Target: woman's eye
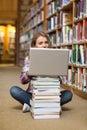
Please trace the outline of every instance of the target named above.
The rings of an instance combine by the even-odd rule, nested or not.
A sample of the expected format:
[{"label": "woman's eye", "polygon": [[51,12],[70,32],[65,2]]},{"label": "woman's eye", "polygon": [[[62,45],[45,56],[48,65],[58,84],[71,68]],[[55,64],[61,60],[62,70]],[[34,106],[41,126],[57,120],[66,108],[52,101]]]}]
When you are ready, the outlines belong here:
[{"label": "woman's eye", "polygon": [[50,44],[47,42],[45,42],[45,44]]},{"label": "woman's eye", "polygon": [[41,45],[43,43],[41,42],[38,44]]}]

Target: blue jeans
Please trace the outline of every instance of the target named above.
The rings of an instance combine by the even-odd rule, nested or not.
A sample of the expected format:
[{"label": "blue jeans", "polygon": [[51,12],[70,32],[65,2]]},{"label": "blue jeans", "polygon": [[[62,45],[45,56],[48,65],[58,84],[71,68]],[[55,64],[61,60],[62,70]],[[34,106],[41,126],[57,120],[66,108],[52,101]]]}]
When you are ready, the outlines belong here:
[{"label": "blue jeans", "polygon": [[[29,92],[28,92],[17,86],[13,86],[12,88],[11,86],[10,92],[11,96],[22,104],[27,103],[30,107],[30,99],[32,98],[32,94]],[[72,100],[72,96],[73,96],[72,92],[68,90],[64,90],[62,91],[61,92],[61,101],[60,102],[61,106],[71,101]]]}]

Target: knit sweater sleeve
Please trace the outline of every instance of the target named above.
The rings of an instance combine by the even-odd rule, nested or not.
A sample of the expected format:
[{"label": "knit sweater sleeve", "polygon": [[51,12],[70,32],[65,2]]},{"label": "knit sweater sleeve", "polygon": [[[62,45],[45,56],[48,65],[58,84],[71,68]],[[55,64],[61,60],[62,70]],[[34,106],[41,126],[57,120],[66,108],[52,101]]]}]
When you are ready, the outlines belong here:
[{"label": "knit sweater sleeve", "polygon": [[29,82],[31,78],[28,74],[29,72],[30,63],[28,57],[26,57],[23,63],[22,71],[21,72],[20,76],[20,80],[22,84],[26,84],[29,83]]}]

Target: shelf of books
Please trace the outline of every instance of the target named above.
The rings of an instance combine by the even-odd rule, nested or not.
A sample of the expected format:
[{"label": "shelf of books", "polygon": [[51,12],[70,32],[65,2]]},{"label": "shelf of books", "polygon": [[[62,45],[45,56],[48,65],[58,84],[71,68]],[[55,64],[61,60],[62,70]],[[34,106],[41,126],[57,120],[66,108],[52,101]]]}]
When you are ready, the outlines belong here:
[{"label": "shelf of books", "polygon": [[1,25],[0,28],[0,62],[3,63],[14,63],[15,61],[15,33],[16,31],[15,26],[10,25],[4,26],[6,25]]},{"label": "shelf of books", "polygon": [[67,76],[65,76],[61,77],[63,81],[62,87],[70,89],[75,93],[80,96],[86,99],[87,99],[87,0],[38,0],[31,6],[23,19],[22,24],[22,33],[20,36],[20,59],[23,59],[25,55],[25,52],[28,48],[29,50],[31,40],[34,34],[37,30],[42,31],[42,30],[46,32],[50,38],[51,42],[52,42],[53,48],[68,48],[69,50],[69,57],[68,72]]},{"label": "shelf of books", "polygon": [[87,1],[85,0],[64,0],[66,1],[58,0],[54,1],[48,0],[46,0],[47,14],[46,19],[47,24],[47,28],[46,31],[49,36],[51,41],[54,48],[68,48],[69,50],[69,60],[68,71],[68,75],[62,77],[63,81],[62,87],[70,89],[75,93],[86,99],[87,99],[87,35],[86,37],[87,29],[87,6],[86,8]]},{"label": "shelf of books", "polygon": [[8,52],[9,56],[8,59],[9,57],[9,62],[14,63],[15,61],[15,35],[16,31],[15,26],[12,26],[11,29],[8,30]]},{"label": "shelf of books", "polygon": [[37,0],[39,1],[34,1],[34,3],[29,9],[23,18],[23,21],[21,25],[20,23],[20,65],[24,59],[27,49],[29,52],[30,43],[33,36],[36,32],[37,31],[43,31],[44,23],[44,1],[42,0]]}]

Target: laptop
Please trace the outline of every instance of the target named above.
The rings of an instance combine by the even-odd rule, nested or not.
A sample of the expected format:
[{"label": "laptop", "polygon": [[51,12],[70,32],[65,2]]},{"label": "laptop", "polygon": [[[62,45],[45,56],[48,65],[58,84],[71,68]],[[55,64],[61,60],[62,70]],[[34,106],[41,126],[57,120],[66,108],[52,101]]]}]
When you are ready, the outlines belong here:
[{"label": "laptop", "polygon": [[34,76],[50,76],[55,77],[56,75],[56,77],[64,75],[67,75],[68,69],[68,62],[69,50],[67,49],[61,49],[45,48],[30,48],[30,64],[29,75]]}]

